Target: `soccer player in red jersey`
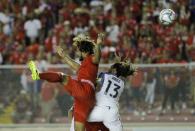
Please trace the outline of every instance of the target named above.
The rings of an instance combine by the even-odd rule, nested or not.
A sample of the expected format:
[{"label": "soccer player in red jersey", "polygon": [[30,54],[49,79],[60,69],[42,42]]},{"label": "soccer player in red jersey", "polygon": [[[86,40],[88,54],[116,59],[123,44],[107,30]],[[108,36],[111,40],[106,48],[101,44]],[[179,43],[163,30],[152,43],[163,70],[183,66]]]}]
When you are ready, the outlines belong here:
[{"label": "soccer player in red jersey", "polygon": [[[119,62],[120,59],[120,62],[114,63],[110,68],[108,72],[101,72],[98,77],[96,85],[96,104],[88,117],[88,119],[86,125],[86,131],[109,131],[107,130],[114,131],[122,131],[122,125],[120,121],[119,109],[118,108],[119,103],[119,99],[125,87],[124,86],[124,81],[126,77],[133,75],[135,75],[137,71],[137,69],[132,67],[132,65],[129,60],[123,59],[116,55],[116,57]],[[72,118],[72,122],[70,131],[75,131],[74,128],[74,120],[73,115],[74,109],[72,106],[68,113],[68,117],[70,121]]]},{"label": "soccer player in red jersey", "polygon": [[74,38],[73,41],[74,41],[73,45],[77,47],[77,51],[76,52],[82,61],[81,65],[78,63],[74,61],[68,56],[65,53],[62,48],[58,46],[55,48],[57,53],[63,58],[63,62],[67,63],[71,68],[77,71],[77,78],[73,78],[69,76],[62,73],[53,72],[49,72],[39,73],[37,70],[35,65],[33,61],[29,62],[30,69],[32,73],[32,78],[35,80],[42,79],[46,80],[50,82],[61,82],[70,94],[70,95],[74,97],[74,127],[76,131],[85,131],[85,125],[87,118],[95,103],[95,84],[98,71],[98,66],[100,59],[101,55],[101,51],[100,49],[101,45],[103,42],[104,36],[103,34],[99,34],[97,39],[97,43],[96,44],[88,37],[83,37],[80,35]]}]

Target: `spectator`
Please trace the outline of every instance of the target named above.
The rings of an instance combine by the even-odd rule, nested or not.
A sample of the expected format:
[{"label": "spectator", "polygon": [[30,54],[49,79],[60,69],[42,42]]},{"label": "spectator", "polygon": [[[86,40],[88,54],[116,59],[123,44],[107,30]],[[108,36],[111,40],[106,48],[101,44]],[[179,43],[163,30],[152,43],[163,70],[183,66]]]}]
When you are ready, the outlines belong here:
[{"label": "spectator", "polygon": [[56,84],[57,90],[58,90],[58,94],[56,98],[57,98],[57,101],[60,108],[61,112],[63,116],[67,116],[68,115],[68,111],[72,105],[72,99],[70,95],[69,95],[64,87],[59,84]]},{"label": "spectator", "polygon": [[104,4],[102,1],[98,0],[92,0],[90,3],[91,8],[92,7],[101,6]]},{"label": "spectator", "polygon": [[[26,46],[30,45],[31,41],[31,38],[35,39],[36,43],[41,44],[38,40],[43,41],[46,45],[45,51],[53,51],[53,45],[57,45],[60,43],[68,43],[68,48],[71,48],[72,35],[76,35],[80,33],[89,34],[94,40],[96,35],[99,31],[107,31],[107,40],[111,42],[109,44],[115,48],[117,47],[117,51],[122,51],[124,47],[123,44],[122,36],[127,35],[130,40],[131,38],[132,47],[136,49],[133,53],[138,55],[143,63],[147,62],[147,57],[152,57],[152,62],[157,63],[171,63],[173,58],[174,60],[177,53],[182,53],[180,49],[185,48],[184,45],[187,45],[187,50],[184,49],[184,54],[187,53],[187,56],[182,56],[182,59],[193,60],[193,47],[191,46],[193,42],[194,18],[194,0],[187,2],[185,1],[180,4],[178,0],[146,1],[135,1],[131,0],[113,1],[107,0],[103,1],[99,0],[88,1],[88,6],[85,2],[71,1],[64,1],[36,0],[35,2],[27,1],[28,2],[13,0],[15,1],[1,1],[0,4],[0,28],[3,41],[6,44],[8,40],[10,45],[0,46],[0,47],[4,49],[3,54],[4,63],[12,63],[11,55],[15,55],[9,47],[13,47],[12,43],[21,43],[25,45],[24,38],[26,35]],[[173,8],[178,16],[176,22],[172,25],[163,28],[159,23],[158,19],[159,13],[165,7]],[[104,62],[108,63],[108,57],[104,57]],[[11,42],[7,35],[12,35]],[[6,31],[3,31],[5,22],[6,24]],[[74,54],[73,50],[67,53]],[[160,48],[163,43],[163,49]],[[159,55],[165,53],[162,57]],[[2,7],[6,7],[4,11]],[[148,41],[143,39],[151,39]],[[149,49],[151,52],[147,53]],[[27,50],[21,50],[24,52]],[[161,58],[166,57],[168,58]]]},{"label": "spectator", "polygon": [[97,27],[96,26],[95,21],[91,20],[89,22],[89,29],[90,37],[94,40],[95,40],[97,35],[99,31]]},{"label": "spectator", "polygon": [[49,4],[44,0],[40,0],[40,4],[37,10],[38,12],[42,12],[46,9],[50,9],[51,8]]},{"label": "spectator", "polygon": [[[144,103],[143,102],[144,95],[143,90],[145,86],[145,75],[143,71],[142,69],[141,71],[140,67],[138,70],[140,71],[135,76],[131,77],[130,81],[131,85],[132,96],[134,100],[135,109],[134,114],[135,115],[140,115],[138,114],[143,113],[144,116],[145,114],[146,113],[142,112],[142,108]],[[135,60],[135,63],[139,63],[140,61],[137,57]]]},{"label": "spectator", "polygon": [[163,115],[165,113],[166,105],[168,98],[170,97],[171,102],[171,106],[172,114],[173,116],[173,112],[175,108],[175,102],[177,90],[176,90],[179,80],[180,79],[176,76],[174,71],[172,69],[170,73],[170,74],[164,78],[165,80],[165,86],[164,97],[162,105],[162,110],[160,114],[161,115]]},{"label": "spectator", "polygon": [[3,31],[6,35],[10,35],[12,31],[13,27],[13,24],[14,20],[12,15],[9,10],[10,9],[6,9],[5,12],[4,14],[4,12],[0,12],[0,22],[4,23],[3,24]]},{"label": "spectator", "polygon": [[55,87],[56,85],[54,83],[50,83],[46,81],[45,80],[42,84],[41,93],[41,113],[46,120],[46,122],[50,123],[51,122],[52,110],[55,104],[55,98],[57,97],[58,91]]},{"label": "spectator", "polygon": [[[176,102],[180,103],[179,102],[180,98],[180,94],[181,94],[182,108],[185,109],[187,108],[186,99],[186,95],[189,84],[189,78],[188,80],[189,74],[189,69],[185,67],[178,67],[177,69],[176,67],[177,73],[178,78],[179,76],[179,81],[177,87],[177,92],[178,90],[176,97]],[[180,55],[177,55],[177,62],[180,63],[186,63],[186,61],[182,60]]]},{"label": "spectator", "polygon": [[15,109],[13,113],[12,114],[13,119],[15,123],[17,123],[21,121],[22,120],[26,120],[27,122],[31,122],[32,118],[32,113],[30,109],[30,106],[31,104],[29,100],[26,95],[26,91],[25,90],[21,90],[20,93],[20,94],[15,103],[14,107]]},{"label": "spectator", "polygon": [[169,0],[160,0],[162,1],[158,1],[160,5],[160,2],[163,6],[163,8],[166,8],[164,9],[169,8],[170,8],[170,4]]},{"label": "spectator", "polygon": [[79,34],[86,34],[87,30],[88,32],[88,27],[84,25],[83,24],[81,21],[79,21],[77,26],[74,28],[73,33],[75,36]]},{"label": "spectator", "polygon": [[103,6],[104,4],[104,14],[107,15],[108,13],[112,8],[112,1],[110,0],[105,0]]},{"label": "spectator", "polygon": [[32,39],[38,39],[39,34],[40,36],[39,32],[41,28],[42,28],[41,23],[39,19],[35,19],[33,15],[35,14],[31,13],[30,13],[28,17],[29,17],[28,19],[24,24],[24,28],[26,32],[27,39],[26,43],[28,44],[26,45],[30,44]]},{"label": "spectator", "polygon": [[188,10],[186,10],[186,6],[184,5],[181,6],[180,15],[180,19],[179,19],[182,24],[187,24],[187,26],[190,22],[189,19],[190,15],[190,11]]},{"label": "spectator", "polygon": [[119,27],[114,19],[111,19],[110,21],[110,25],[106,27],[106,31],[108,35],[108,39],[112,42],[118,42]]},{"label": "spectator", "polygon": [[155,93],[156,80],[155,75],[155,68],[147,68],[147,72],[146,83],[146,93],[145,102],[147,103],[148,107],[149,110],[151,111],[154,101]]},{"label": "spectator", "polygon": [[195,21],[195,0],[190,0],[189,6],[191,13],[190,18],[190,20],[193,24]]}]

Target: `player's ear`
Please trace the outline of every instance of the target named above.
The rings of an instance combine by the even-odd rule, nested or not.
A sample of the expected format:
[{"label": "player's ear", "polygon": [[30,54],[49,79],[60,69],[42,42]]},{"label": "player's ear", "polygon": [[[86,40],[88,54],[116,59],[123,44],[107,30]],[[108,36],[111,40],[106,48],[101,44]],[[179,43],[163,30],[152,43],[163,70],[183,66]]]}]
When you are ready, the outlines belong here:
[{"label": "player's ear", "polygon": [[114,68],[111,70],[113,74],[117,74],[117,72],[116,68]]}]

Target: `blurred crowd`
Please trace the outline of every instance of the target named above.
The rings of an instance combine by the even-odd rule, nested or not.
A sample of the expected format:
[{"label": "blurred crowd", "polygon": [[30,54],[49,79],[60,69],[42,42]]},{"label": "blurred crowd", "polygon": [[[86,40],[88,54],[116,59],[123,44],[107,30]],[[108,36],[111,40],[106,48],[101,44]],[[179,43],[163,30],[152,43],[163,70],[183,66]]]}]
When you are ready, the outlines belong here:
[{"label": "blurred crowd", "polygon": [[[79,34],[83,34],[88,35],[95,40],[99,32],[104,32],[106,36],[104,47],[102,49],[102,59],[101,63],[112,63],[114,59],[114,52],[117,51],[130,58],[133,62],[137,60],[141,63],[181,63],[195,61],[195,0],[123,0],[54,0],[0,0],[0,64],[26,64],[29,59],[39,60],[39,61],[43,60],[49,63],[56,64],[61,62],[60,58],[55,54],[54,45],[61,45],[72,58],[76,58],[72,44],[72,38]],[[170,8],[174,10],[177,16],[175,22],[169,26],[162,26],[158,20],[159,12],[165,8]]]}]

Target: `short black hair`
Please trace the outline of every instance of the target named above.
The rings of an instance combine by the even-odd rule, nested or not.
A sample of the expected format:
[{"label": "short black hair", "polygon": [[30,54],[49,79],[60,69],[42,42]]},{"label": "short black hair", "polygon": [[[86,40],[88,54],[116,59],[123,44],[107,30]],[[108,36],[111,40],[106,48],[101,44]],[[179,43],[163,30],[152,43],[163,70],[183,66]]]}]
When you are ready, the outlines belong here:
[{"label": "short black hair", "polygon": [[120,76],[125,77],[130,76],[135,74],[136,70],[130,66],[132,65],[130,64],[124,64],[121,62],[119,62],[114,64],[110,67],[116,69],[116,76],[119,77]]}]

